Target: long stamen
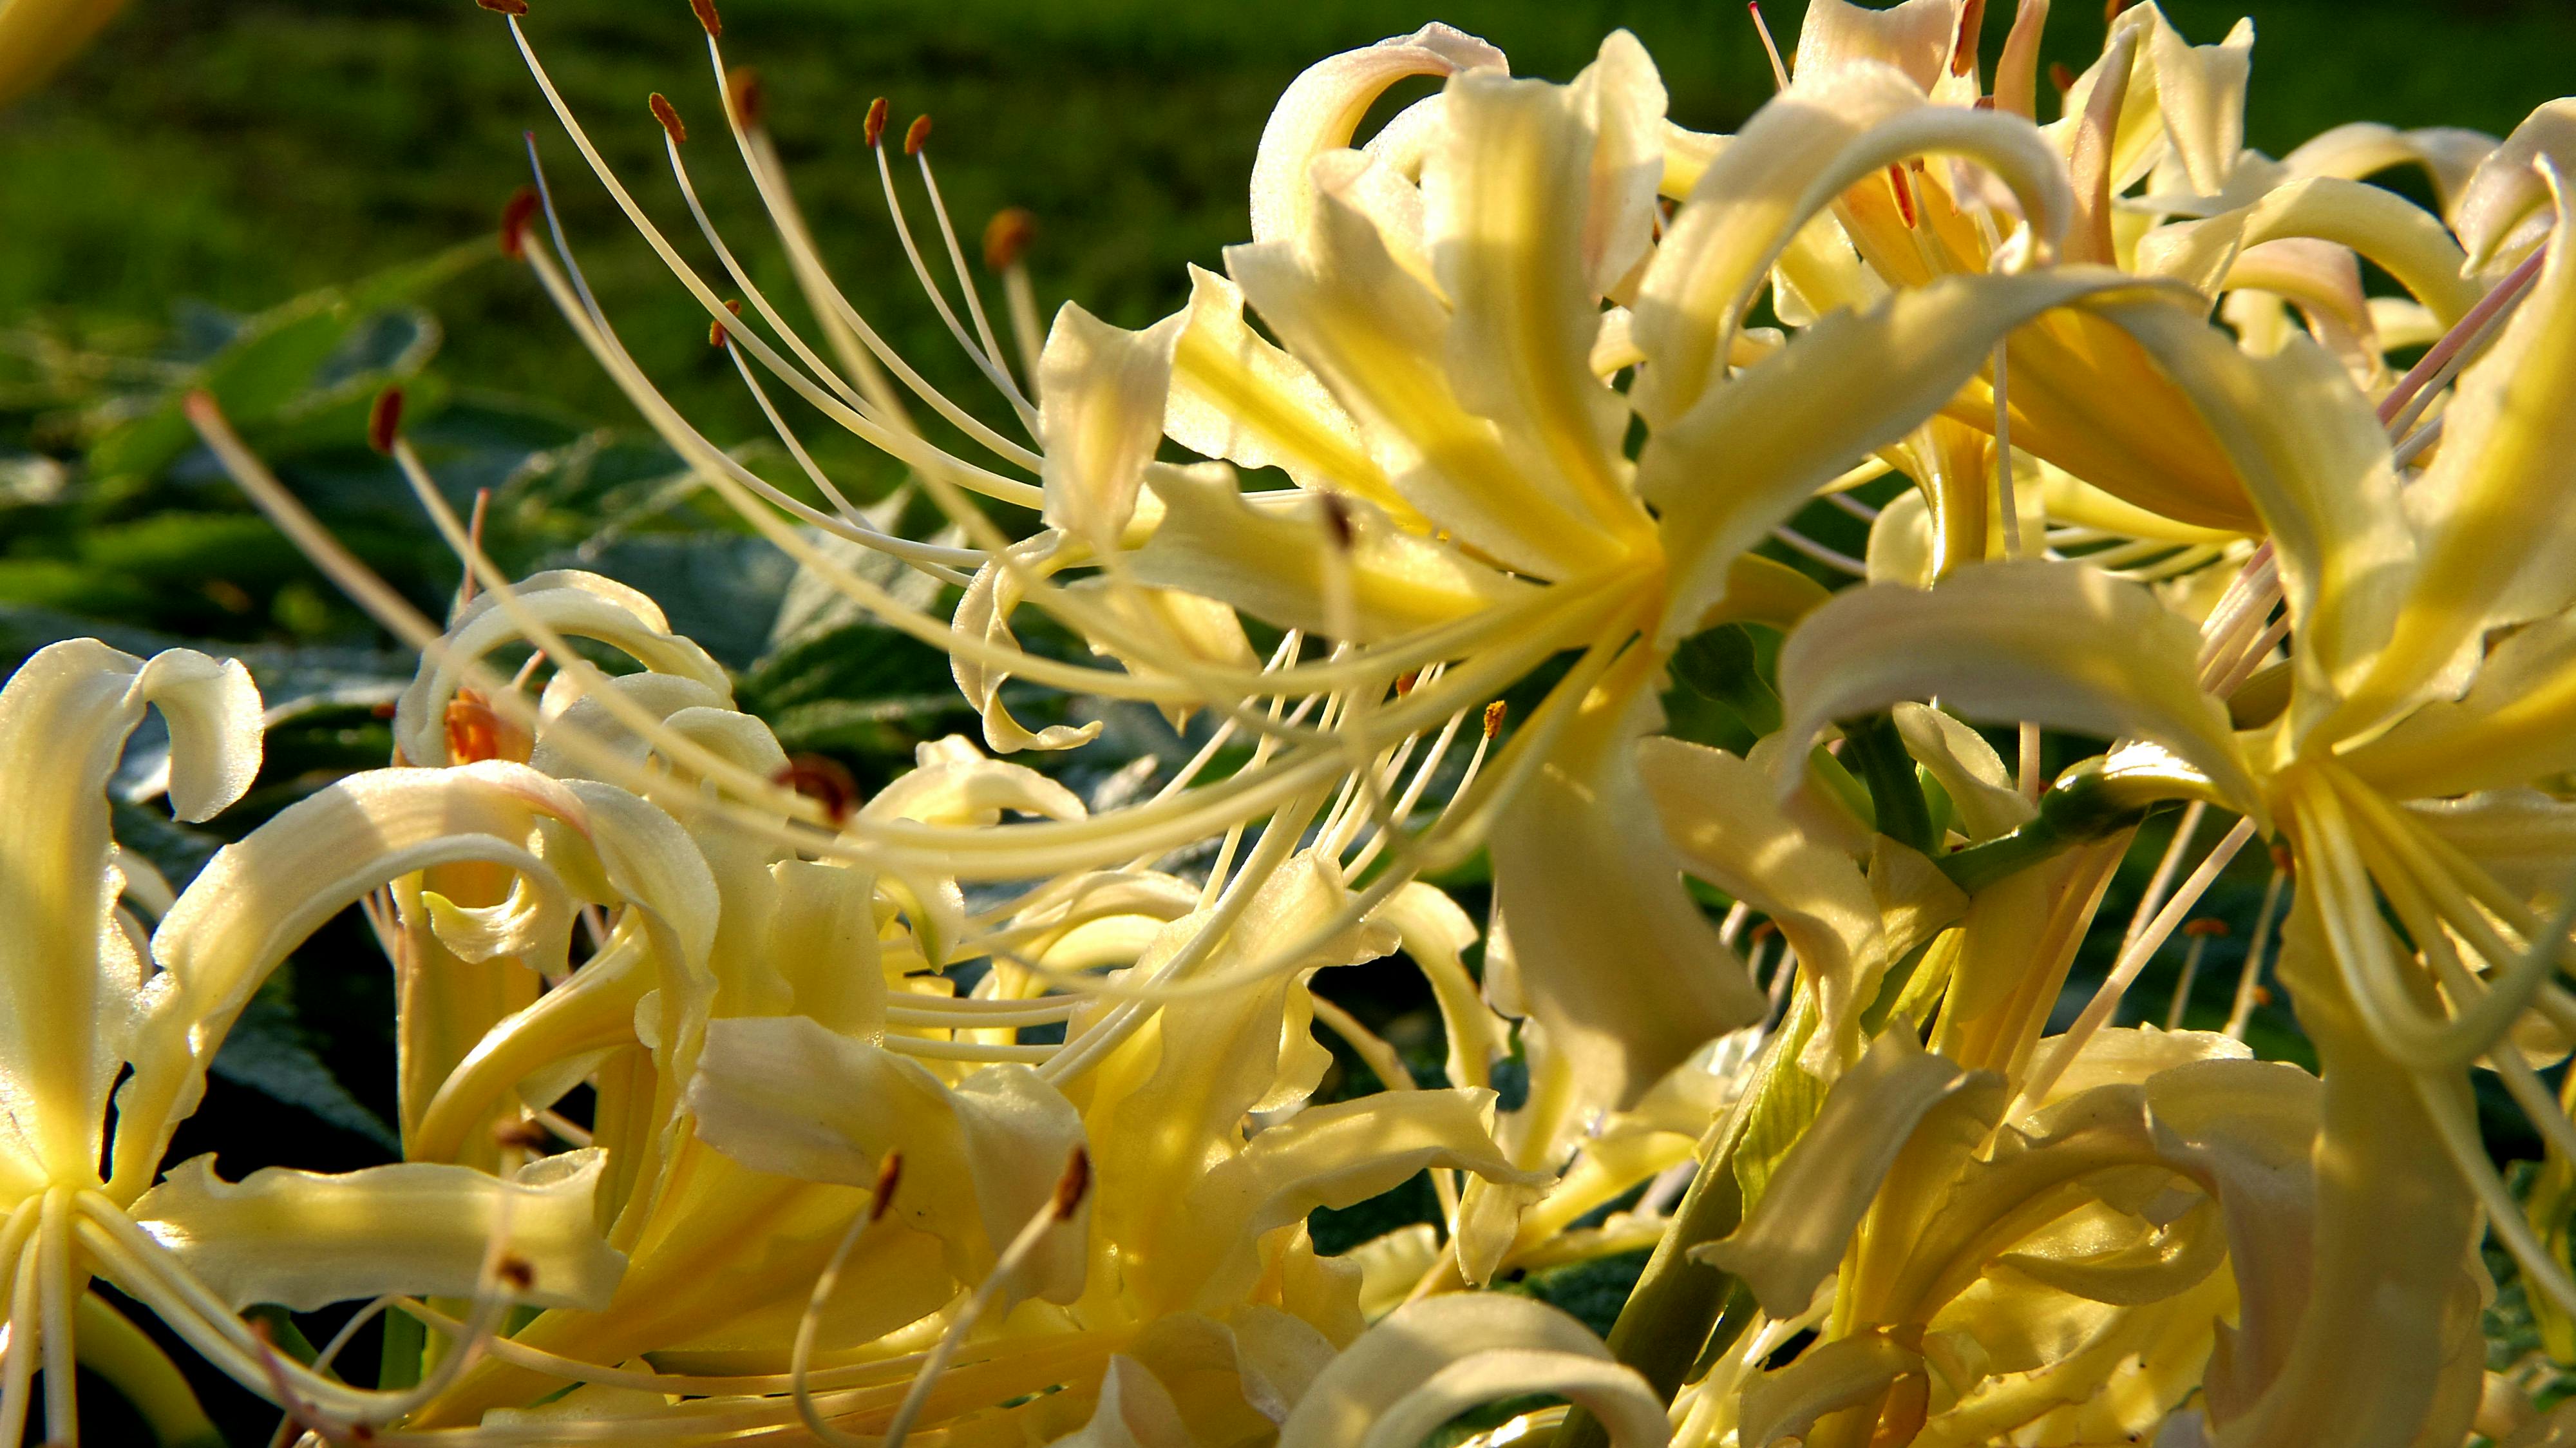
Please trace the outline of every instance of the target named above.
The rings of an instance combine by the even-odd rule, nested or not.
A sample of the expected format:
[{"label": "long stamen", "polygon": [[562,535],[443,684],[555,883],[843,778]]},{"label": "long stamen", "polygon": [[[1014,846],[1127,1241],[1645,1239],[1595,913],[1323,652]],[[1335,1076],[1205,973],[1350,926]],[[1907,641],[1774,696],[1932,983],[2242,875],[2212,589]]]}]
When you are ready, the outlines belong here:
[{"label": "long stamen", "polygon": [[1758,0],[1748,0],[1748,10],[1760,40],[1774,78],[1776,89],[1786,90],[1790,83],[1789,74],[1766,20]]},{"label": "long stamen", "polygon": [[1025,253],[1035,233],[1035,219],[1025,210],[1014,206],[997,213],[985,229],[984,246],[986,265],[1002,277],[1006,303],[1024,371],[1034,379],[1044,343],[1035,298],[1025,264]]},{"label": "long stamen", "polygon": [[882,1435],[882,1448],[902,1448],[938,1380],[969,1331],[998,1294],[1015,1279],[1049,1233],[1072,1219],[1091,1189],[1091,1165],[1086,1151],[1076,1146],[1052,1199],[1027,1221],[949,1325]]},{"label": "long stamen", "polygon": [[2233,1039],[2242,1040],[2258,995],[2262,970],[2273,933],[2274,913],[2288,872],[2276,865],[2255,918],[2254,931],[2248,942],[2247,952],[2223,1034]]},{"label": "long stamen", "polygon": [[2183,927],[2188,940],[2185,958],[2168,1011],[2164,1029],[2171,1031],[2181,1028],[2202,958],[2210,938],[2227,933],[2223,921],[2207,917],[2191,921]]},{"label": "long stamen", "polygon": [[[1034,430],[1035,413],[1019,395],[1016,384],[958,320],[943,291],[932,276],[913,235],[883,144],[873,147],[884,194],[897,236],[917,279],[955,341],[989,382],[1016,406],[1024,423]],[[918,117],[907,130],[903,144],[907,155],[918,159],[929,134],[929,117]]]},{"label": "long stamen", "polygon": [[1007,397],[1034,435],[1037,411],[1012,378],[983,306],[933,172],[926,148],[913,152],[940,233],[971,320],[985,356],[1002,383]]},{"label": "long stamen", "polygon": [[2544,264],[2550,247],[2544,243],[2495,286],[2417,362],[2380,402],[2377,414],[2393,435],[2402,433],[2420,413],[2431,397],[2510,315]]},{"label": "long stamen", "polygon": [[2090,1037],[2108,1023],[2130,984],[2221,871],[2254,833],[2254,821],[2242,818],[2218,843],[2159,915],[2125,947],[2099,989],[2059,1041],[2058,1047],[2018,1092],[2016,1108],[2007,1117],[2043,1099]]},{"label": "long stamen", "polygon": [[791,1353],[791,1390],[799,1418],[814,1436],[835,1448],[851,1448],[865,1441],[831,1427],[816,1409],[812,1400],[809,1368],[824,1306],[831,1298],[849,1258],[868,1229],[885,1216],[898,1189],[902,1170],[901,1153],[888,1151],[883,1158],[867,1213],[849,1227],[811,1290],[805,1311],[800,1315]]}]

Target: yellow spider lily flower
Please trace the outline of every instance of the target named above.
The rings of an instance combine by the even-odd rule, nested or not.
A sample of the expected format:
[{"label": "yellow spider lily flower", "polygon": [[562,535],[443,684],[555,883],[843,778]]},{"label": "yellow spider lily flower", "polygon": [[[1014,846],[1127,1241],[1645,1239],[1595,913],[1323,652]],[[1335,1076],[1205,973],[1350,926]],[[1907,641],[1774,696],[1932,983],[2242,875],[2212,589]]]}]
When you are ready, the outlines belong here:
[{"label": "yellow spider lily flower", "polygon": [[93,1277],[114,1283],[256,1393],[287,1388],[332,1422],[385,1422],[408,1409],[402,1395],[362,1392],[278,1359],[235,1313],[257,1302],[303,1308],[394,1291],[475,1297],[485,1327],[511,1296],[558,1303],[605,1301],[624,1264],[592,1224],[600,1154],[574,1153],[505,1178],[450,1165],[402,1164],[334,1176],[270,1169],[228,1185],[199,1157],[154,1183],[175,1128],[196,1107],[214,1050],[260,981],[313,927],[370,886],[422,863],[480,855],[535,862],[460,820],[528,819],[532,804],[582,816],[575,800],[532,801],[507,778],[458,782],[478,798],[431,804],[401,787],[325,790],[217,855],[149,933],[121,899],[128,880],[111,836],[105,788],[125,742],[149,705],[161,708],[172,732],[171,802],[182,820],[205,820],[250,785],[260,763],[260,700],[243,666],[178,649],[141,661],[86,639],[40,649],[0,690],[0,796],[23,827],[0,847],[0,889],[15,927],[2,954],[0,1196],[8,1210],[0,1241],[10,1286],[0,1435],[16,1442],[39,1365],[52,1441],[77,1442],[76,1323],[114,1316],[82,1305]]},{"label": "yellow spider lily flower", "polygon": [[[2153,740],[2172,756],[2112,787],[2203,797],[2281,826],[2303,888],[2282,968],[2325,1064],[2329,1095],[2371,1104],[2327,1117],[2322,1140],[2378,1186],[2322,1207],[2312,1278],[2342,1290],[2402,1232],[2414,1262],[2464,1253],[2481,1203],[2539,1291],[2576,1300],[2564,1271],[2532,1238],[2479,1143],[2462,1078],[2473,1060],[2494,1068],[2547,1132],[2566,1134],[2566,1118],[2506,1037],[2564,1050],[2557,887],[2509,875],[2547,825],[2500,794],[2567,770],[2558,641],[2568,632],[2564,539],[2545,513],[2562,480],[2576,268],[2557,244],[2570,213],[2544,149],[2536,173],[2552,200],[2549,249],[2486,354],[2462,372],[2430,465],[2400,472],[2372,404],[2317,343],[2296,340],[2271,356],[2251,356],[2213,332],[2128,319],[2231,449],[2272,538],[2294,646],[2273,704],[2240,732],[2216,699],[2185,680],[2245,677],[2224,659],[2247,650],[2249,629],[2214,635],[2207,650],[2143,619],[2151,605],[2076,564],[2034,563],[1974,568],[1926,594],[1874,585],[1820,607],[1783,655],[1782,684],[1800,738],[1825,715],[1928,689],[1955,708]],[[2395,1426],[2441,1411],[2440,1344],[2423,1333],[2444,1314],[2445,1279],[2409,1278],[2410,1305],[2372,1307],[2374,1329],[2355,1329],[2352,1309],[2312,1306],[2268,1391],[2213,1399],[2214,1420],[2246,1442],[2293,1442],[2338,1415]],[[2464,214],[2532,183],[2498,167],[2471,182]],[[2417,523],[2408,491],[2445,505]],[[2406,927],[2404,945],[2383,924],[2383,905]]]}]

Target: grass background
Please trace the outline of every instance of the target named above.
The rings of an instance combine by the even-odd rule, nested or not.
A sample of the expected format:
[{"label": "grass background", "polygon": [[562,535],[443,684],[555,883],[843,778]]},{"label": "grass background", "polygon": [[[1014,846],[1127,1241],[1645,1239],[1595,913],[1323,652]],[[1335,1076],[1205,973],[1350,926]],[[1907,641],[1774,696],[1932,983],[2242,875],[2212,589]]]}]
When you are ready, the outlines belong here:
[{"label": "grass background", "polygon": [[[408,378],[423,418],[414,434],[459,493],[507,479],[494,547],[513,568],[558,558],[612,516],[634,516],[659,595],[691,631],[724,628],[745,588],[716,514],[658,496],[668,457],[631,441],[631,414],[519,269],[501,265],[488,243],[500,204],[528,175],[521,133],[534,131],[599,298],[645,366],[720,444],[762,431],[697,311],[585,174],[522,66],[503,23],[464,0],[139,0],[50,87],[0,115],[0,673],[43,637],[93,631],[141,651],[147,629],[248,648],[268,694],[402,669],[181,443],[157,453],[137,442],[171,391],[259,338],[312,336],[287,364],[253,358],[285,405],[253,435],[302,494],[374,563],[433,608],[455,577],[385,468],[354,444],[379,375]],[[1183,262],[1212,266],[1245,231],[1245,180],[1268,106],[1317,57],[1442,18],[1499,43],[1524,73],[1569,77],[1614,25],[1635,29],[1661,66],[1682,124],[1732,130],[1772,89],[1755,33],[1735,0],[1223,3],[1218,0],[729,0],[726,55],[763,73],[771,124],[842,285],[926,372],[964,388],[969,377],[915,286],[889,227],[859,125],[870,97],[937,118],[932,150],[967,244],[1000,206],[1028,206],[1042,226],[1031,264],[1044,306],[1070,296],[1119,323],[1141,326],[1184,298]],[[2274,155],[2346,119],[2507,130],[2537,103],[2576,87],[2576,7],[2565,0],[2249,0],[2258,25],[2248,139]],[[342,921],[277,979],[180,1151],[220,1150],[228,1177],[272,1161],[345,1168],[385,1157],[387,988],[373,946]],[[695,265],[712,267],[669,178],[644,95],[662,90],[696,123],[695,183],[766,289],[792,291],[719,124],[702,38],[684,0],[535,0],[527,31],[596,139]],[[874,780],[900,765],[911,738],[957,726],[940,664],[850,633],[763,655],[757,623],[725,659],[743,667],[745,701]],[[354,708],[273,733],[260,790],[206,835],[121,807],[119,833],[176,872],[322,780],[385,758],[383,723]],[[1437,1056],[1420,1002],[1352,986],[1342,999],[1414,1055]],[[454,250],[466,264],[368,301],[326,297],[318,325],[294,301]],[[2081,68],[2105,26],[2093,0],[2060,0],[2045,57]],[[2176,0],[2166,10],[2192,40],[2222,37],[2240,4]],[[2264,868],[2249,858],[2210,897],[2214,913],[2249,918]],[[1627,1280],[1615,1269],[1555,1294],[1605,1323]],[[915,714],[845,727],[830,708],[924,690]],[[263,1432],[268,1420],[243,1394],[200,1378],[228,1429]],[[1376,1207],[1317,1231],[1354,1241],[1389,1224]],[[828,462],[883,477],[882,465],[817,433]],[[2506,1155],[2530,1154],[2524,1128],[2498,1117],[2490,1134]],[[2204,980],[2233,981],[2240,943],[2213,949]],[[1771,18],[1793,47],[1799,0],[1777,0]],[[2013,7],[1992,0],[1986,54],[1995,54]],[[2170,959],[2137,992],[2160,1016]],[[2104,919],[2122,918],[2139,881],[2123,878]],[[2265,1012],[2275,1043],[2294,1051],[2285,1012]],[[145,461],[101,469],[102,448]],[[385,299],[412,309],[367,321]]]}]

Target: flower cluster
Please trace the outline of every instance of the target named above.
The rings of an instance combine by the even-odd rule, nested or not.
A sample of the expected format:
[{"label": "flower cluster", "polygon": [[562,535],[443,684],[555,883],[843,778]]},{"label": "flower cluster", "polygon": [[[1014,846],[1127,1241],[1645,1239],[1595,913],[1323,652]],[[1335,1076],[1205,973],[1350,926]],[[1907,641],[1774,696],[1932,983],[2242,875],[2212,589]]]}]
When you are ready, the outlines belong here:
[{"label": "flower cluster", "polygon": [[[201,398],[191,416],[228,471],[423,662],[394,719],[398,757],[283,810],[172,895],[110,837],[105,782],[147,704],[169,718],[173,810],[212,815],[257,774],[261,702],[238,663],[58,644],[0,691],[0,1280],[9,1286],[0,1440],[15,1443],[40,1371],[48,1431],[72,1441],[75,1361],[146,1397],[157,1350],[85,1283],[107,1282],[321,1441],[1409,1446],[1489,1402],[1546,1395],[1484,1439],[1663,1445],[2558,1444],[2576,1427],[2486,1360],[2492,1232],[2546,1327],[2576,1342],[2565,1220],[2576,1195],[2576,995],[2576,510],[2576,264],[2565,253],[2576,102],[2545,106],[2510,137],[2345,125],[2276,160],[2243,144],[2252,27],[2198,47],[2139,4],[2039,125],[2041,0],[2022,0],[1989,80],[1979,0],[1811,1],[1775,97],[1732,137],[1682,129],[1644,48],[1620,31],[1570,84],[1516,77],[1494,46],[1441,25],[1318,62],[1283,94],[1259,142],[1247,240],[1140,332],[1066,305],[1043,334],[1011,212],[984,239],[1005,303],[996,329],[914,126],[865,121],[903,250],[992,401],[959,402],[894,353],[829,274],[709,0],[697,0],[725,132],[767,206],[799,296],[770,297],[696,197],[678,108],[650,104],[712,273],[694,267],[605,163],[539,63],[517,0],[499,10],[580,155],[691,294],[800,475],[782,484],[700,434],[619,341],[539,184],[502,235],[659,437],[816,583],[947,654],[984,737],[940,739],[872,799],[818,785],[647,596],[586,572],[501,573],[381,406],[373,430],[470,571],[444,625],[420,619],[318,529]],[[163,1162],[217,1044],[269,970],[353,903],[375,927],[398,981],[402,1163],[337,1176]],[[1034,701],[1151,704],[1193,753],[1147,798],[1076,795],[1055,764],[1107,751],[1099,721],[1023,723]],[[2194,904],[2258,835],[2277,861],[2223,1030],[2181,1029],[2207,932]],[[369,1388],[282,1352],[241,1313],[354,1301],[407,1326],[419,1351]],[[1422,975],[1446,1036],[1434,1077],[1311,987],[1318,972],[1401,958]],[[836,425],[894,458],[942,527],[907,537],[819,466],[797,423]],[[1651,1253],[1608,1339],[1506,1285],[1534,1268]],[[2151,818],[2172,840],[2097,989],[2060,1006],[2114,874]],[[1429,1174],[1440,1217],[1327,1256],[1306,1223]],[[2480,1134],[2474,1073],[2491,1073],[2546,1146],[2536,1188],[2508,1187]],[[2256,1058],[2243,1040],[2281,901],[2278,975],[2317,1067]],[[2189,963],[2165,1026],[2117,1024],[2130,987],[2178,931]],[[1867,521],[1865,558],[1799,531],[1819,499]],[[1332,1100],[1318,1024],[1384,1087]],[[1021,646],[1019,611],[1041,611],[1094,657]],[[1390,86],[1427,75],[1441,88],[1357,135]],[[2428,177],[2438,213],[2364,178],[2403,165]]]}]

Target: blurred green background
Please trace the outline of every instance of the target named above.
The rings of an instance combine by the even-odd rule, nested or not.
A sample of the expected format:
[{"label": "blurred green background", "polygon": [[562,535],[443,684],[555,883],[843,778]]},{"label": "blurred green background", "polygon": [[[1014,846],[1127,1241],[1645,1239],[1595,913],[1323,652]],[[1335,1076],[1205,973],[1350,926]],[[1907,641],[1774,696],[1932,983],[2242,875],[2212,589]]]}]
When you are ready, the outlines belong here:
[{"label": "blurred green background", "polygon": [[[181,883],[205,854],[323,781],[387,758],[381,704],[410,669],[239,499],[175,416],[181,390],[210,385],[293,488],[371,563],[435,613],[457,577],[390,468],[361,444],[367,399],[389,381],[410,391],[410,430],[458,505],[493,489],[492,551],[513,570],[578,563],[643,583],[742,677],[742,697],[796,749],[832,754],[873,788],[924,738],[966,727],[938,654],[841,614],[799,615],[785,568],[691,487],[492,236],[501,203],[528,175],[522,132],[534,132],[599,300],[643,365],[710,436],[768,471],[781,459],[697,309],[617,214],[546,110],[500,19],[463,0],[139,0],[46,89],[0,115],[0,674],[49,639],[92,632],[133,650],[208,638],[250,660],[271,705],[293,702],[254,794],[205,830],[181,830],[151,806],[119,805],[119,834]],[[931,149],[968,250],[997,208],[1027,206],[1041,226],[1030,263],[1043,310],[1068,297],[1136,326],[1181,302],[1186,261],[1211,266],[1245,231],[1245,179],[1268,107],[1297,70],[1321,56],[1442,18],[1499,43],[1523,73],[1569,77],[1614,25],[1635,29],[1659,62],[1683,125],[1731,130],[1772,88],[1754,31],[1736,0],[1308,1],[1260,6],[1211,0],[728,0],[726,56],[761,71],[771,126],[843,288],[925,372],[971,396],[976,389],[902,260],[860,131],[870,97],[937,118]],[[2246,8],[2258,21],[2248,139],[2273,154],[2347,119],[2507,131],[2536,104],[2576,87],[2576,4],[2555,0],[2178,0],[2166,11],[2192,40],[2216,41]],[[327,1169],[386,1159],[390,990],[371,943],[343,920],[279,975],[219,1061],[217,1085],[178,1150],[220,1150],[228,1177],[274,1160]],[[703,38],[684,0],[534,0],[527,33],[602,148],[693,264],[713,268],[669,177],[645,94],[666,92],[699,133],[687,150],[697,188],[765,289],[793,292],[719,121]],[[1439,1052],[1424,1002],[1380,982],[1332,989],[1428,1071]],[[2080,68],[2100,47],[2105,21],[2094,0],[2060,0],[2045,57]],[[1605,1325],[1636,1265],[1544,1289]],[[894,481],[882,461],[817,429],[807,440],[862,490]],[[1316,1229],[1341,1246],[1423,1207],[1406,1194]],[[2212,912],[2248,922],[2265,867],[2249,857],[2210,898]],[[201,1378],[228,1427],[267,1422],[242,1394]],[[2257,1019],[2266,1052],[2301,1050],[2277,1007]],[[2242,927],[2211,952],[2203,979],[2233,982]],[[1821,509],[1811,531],[1857,552],[1857,524]],[[2526,1128],[2499,1113],[2492,1136],[2507,1155],[2530,1154]],[[1770,10],[1784,49],[1794,45],[1800,0]],[[1991,0],[1986,54],[1999,46],[2013,6]],[[2171,959],[2137,993],[2160,1017]],[[2210,988],[2193,1022],[2214,1025],[2226,992]],[[2123,918],[2139,882],[2127,878],[2103,918]],[[1155,747],[1141,726],[1106,750]]]}]

